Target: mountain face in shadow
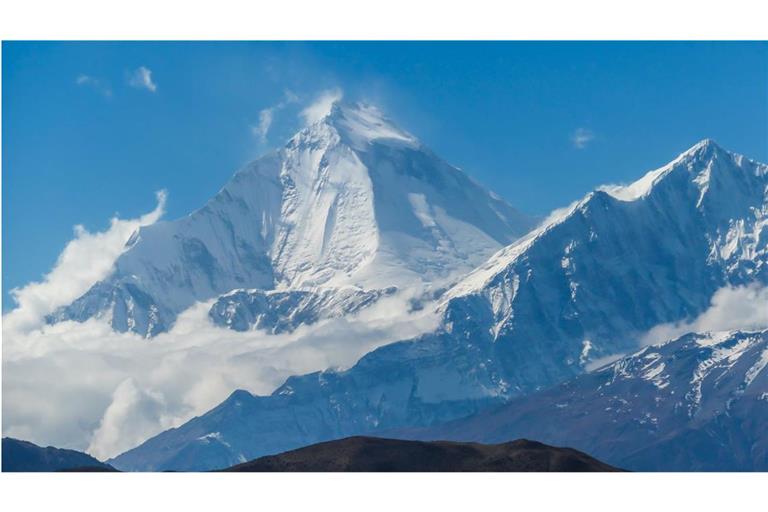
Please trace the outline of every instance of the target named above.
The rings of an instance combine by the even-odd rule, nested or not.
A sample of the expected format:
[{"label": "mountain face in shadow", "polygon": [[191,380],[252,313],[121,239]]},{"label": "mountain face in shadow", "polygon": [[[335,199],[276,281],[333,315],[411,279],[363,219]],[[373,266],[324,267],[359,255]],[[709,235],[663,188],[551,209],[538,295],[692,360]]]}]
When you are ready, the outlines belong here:
[{"label": "mountain face in shadow", "polygon": [[550,444],[570,446],[631,471],[768,471],[768,371],[768,330],[754,332],[732,331],[713,333],[689,333],[675,340],[646,347],[613,363],[555,387],[513,400],[504,405],[465,418],[426,428],[385,432],[385,436],[397,438],[492,443],[524,437],[533,437]]},{"label": "mountain face in shadow", "polygon": [[2,441],[2,472],[42,472],[75,471],[93,472],[100,471],[115,471],[112,467],[85,453],[73,450],[50,447],[42,447],[26,441],[5,437]]},{"label": "mountain face in shadow", "polygon": [[249,472],[608,472],[620,470],[573,449],[552,447],[541,443],[522,439],[506,443],[490,445],[444,441],[424,442],[358,436],[317,444],[271,456],[266,456],[229,468],[224,471]]}]

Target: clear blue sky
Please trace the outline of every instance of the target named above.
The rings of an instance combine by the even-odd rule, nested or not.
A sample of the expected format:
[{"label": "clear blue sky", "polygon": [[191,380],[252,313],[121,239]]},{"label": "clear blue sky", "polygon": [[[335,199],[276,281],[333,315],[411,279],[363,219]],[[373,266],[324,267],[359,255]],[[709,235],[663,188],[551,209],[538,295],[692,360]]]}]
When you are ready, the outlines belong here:
[{"label": "clear blue sky", "polygon": [[[78,222],[90,230],[104,230],[111,216],[134,217],[153,208],[155,191],[164,187],[170,193],[167,218],[179,217],[204,204],[238,167],[271,147],[278,146],[299,127],[296,112],[323,89],[340,87],[348,99],[373,101],[445,159],[463,169],[523,211],[540,214],[566,204],[600,184],[630,181],[666,162],[702,138],[712,137],[728,149],[768,162],[768,44],[762,43],[217,43],[65,43],[4,42],[3,47],[3,177],[3,309],[9,309],[8,289],[40,278],[52,265]],[[276,111],[265,142],[250,129],[259,124],[259,112],[284,100],[287,89],[300,99]],[[141,65],[150,70],[154,92],[137,82],[136,71]],[[581,148],[574,145],[574,134],[587,134]]]}]

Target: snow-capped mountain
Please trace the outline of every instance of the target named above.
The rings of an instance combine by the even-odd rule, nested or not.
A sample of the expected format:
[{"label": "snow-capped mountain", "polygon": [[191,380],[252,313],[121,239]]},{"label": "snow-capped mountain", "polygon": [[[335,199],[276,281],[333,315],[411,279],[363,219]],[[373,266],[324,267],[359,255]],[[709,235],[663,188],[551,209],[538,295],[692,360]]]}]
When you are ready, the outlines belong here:
[{"label": "snow-capped mountain", "polygon": [[406,427],[424,426],[459,418],[496,404],[564,382],[584,372],[589,363],[604,356],[635,351],[639,336],[659,324],[689,320],[706,311],[716,290],[728,285],[768,282],[768,167],[730,153],[704,140],[667,165],[626,187],[610,187],[593,192],[564,211],[558,212],[534,231],[500,251],[445,293],[439,308],[443,321],[435,332],[373,350],[349,370],[331,370],[291,378],[270,396],[258,398],[239,390],[212,411],[174,430],[167,431],[113,460],[117,467],[128,469],[199,469],[228,466],[238,461],[338,437]]},{"label": "snow-capped mountain", "polygon": [[608,462],[630,470],[663,471],[768,471],[768,370],[768,331],[752,332],[690,333],[670,342],[649,347],[594,372],[579,377],[551,389],[514,400],[500,408],[429,429],[399,434],[408,438],[495,442],[529,436],[546,442],[586,450]]},{"label": "snow-capped mountain", "polygon": [[373,106],[335,104],[326,117],[300,131],[285,146],[241,169],[205,206],[186,217],[141,228],[130,238],[110,277],[49,318],[51,322],[69,319],[82,321],[95,316],[108,318],[117,331],[133,331],[148,337],[168,329],[178,314],[198,301],[206,301],[237,290],[298,290],[355,286],[365,291],[424,285],[439,287],[451,282],[530,229],[533,222],[460,171],[441,160],[410,134],[400,130]]},{"label": "snow-capped mountain", "polygon": [[481,322],[505,372],[505,379],[511,390],[528,391],[550,385],[578,373],[592,360],[633,349],[638,336],[659,324],[692,319],[708,308],[714,292],[723,287],[768,282],[768,166],[725,151],[709,139],[699,143],[668,164],[626,187],[602,187],[563,211],[554,213],[543,225],[501,251],[446,293],[445,300],[445,330],[461,332],[468,317]]}]

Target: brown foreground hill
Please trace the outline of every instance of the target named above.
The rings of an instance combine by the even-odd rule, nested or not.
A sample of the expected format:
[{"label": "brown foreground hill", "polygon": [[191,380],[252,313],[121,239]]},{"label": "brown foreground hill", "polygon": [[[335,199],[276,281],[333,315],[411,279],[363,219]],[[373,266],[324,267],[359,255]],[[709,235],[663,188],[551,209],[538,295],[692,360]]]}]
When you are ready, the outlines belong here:
[{"label": "brown foreground hill", "polygon": [[271,456],[266,456],[228,468],[224,471],[253,472],[599,472],[622,471],[574,449],[553,447],[540,443],[523,439],[500,444],[488,444],[436,441],[413,441],[358,436],[316,444]]}]

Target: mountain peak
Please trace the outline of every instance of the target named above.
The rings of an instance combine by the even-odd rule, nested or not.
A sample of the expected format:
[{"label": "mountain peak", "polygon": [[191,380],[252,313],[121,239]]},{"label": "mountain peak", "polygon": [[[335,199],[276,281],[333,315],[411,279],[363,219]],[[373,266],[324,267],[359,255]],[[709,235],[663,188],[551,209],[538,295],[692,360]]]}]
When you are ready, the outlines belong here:
[{"label": "mountain peak", "polygon": [[380,109],[372,104],[361,102],[343,102],[337,99],[329,108],[328,112],[315,120],[300,131],[292,138],[290,144],[308,143],[312,145],[325,141],[329,143],[340,142],[349,146],[358,151],[364,151],[373,143],[386,143],[409,146],[415,148],[420,146],[418,139],[398,126]]},{"label": "mountain peak", "polygon": [[722,148],[714,139],[710,138],[704,138],[695,144],[690,148],[682,154],[687,154],[702,150],[711,148],[722,149]]},{"label": "mountain peak", "polygon": [[335,102],[329,113],[321,122],[333,127],[346,142],[358,149],[367,145],[374,141],[394,141],[398,143],[414,146],[419,146],[418,140],[412,135],[400,128],[377,107],[371,104],[361,102],[349,103]]},{"label": "mountain peak", "polygon": [[720,146],[712,139],[707,138],[698,142],[669,163],[657,169],[648,172],[644,176],[628,185],[606,185],[598,189],[621,201],[634,201],[646,197],[667,177],[678,171],[693,175],[691,181],[704,179],[697,177],[700,172],[708,172],[711,162],[723,156],[731,158],[735,156]]},{"label": "mountain peak", "polygon": [[[727,259],[745,253],[744,260],[753,258],[761,236],[765,191],[768,186],[768,166],[727,151],[711,139],[704,139],[682,153],[666,165],[647,173],[639,179],[627,185],[607,185],[597,188],[569,206],[554,211],[534,229],[500,251],[453,286],[443,297],[443,304],[454,298],[482,292],[496,278],[517,262],[530,259],[530,251],[560,239],[567,245],[575,238],[597,239],[598,235],[592,228],[586,236],[578,231],[585,218],[610,212],[610,216],[622,216],[631,211],[637,217],[640,207],[651,217],[664,210],[669,219],[689,218],[691,222],[701,226],[701,233],[710,229],[709,240],[719,240],[711,250]],[[734,219],[743,219],[747,224],[736,224],[736,228],[730,227]],[[562,263],[565,269],[570,258],[568,249]],[[725,233],[730,245],[726,245],[720,233]],[[648,203],[648,205],[631,205],[625,203]]]},{"label": "mountain peak", "polygon": [[721,154],[728,155],[732,154],[726,150],[711,138],[705,138],[695,144],[690,148],[679,155],[679,156],[673,163],[680,161],[694,159],[706,159],[714,157]]}]

